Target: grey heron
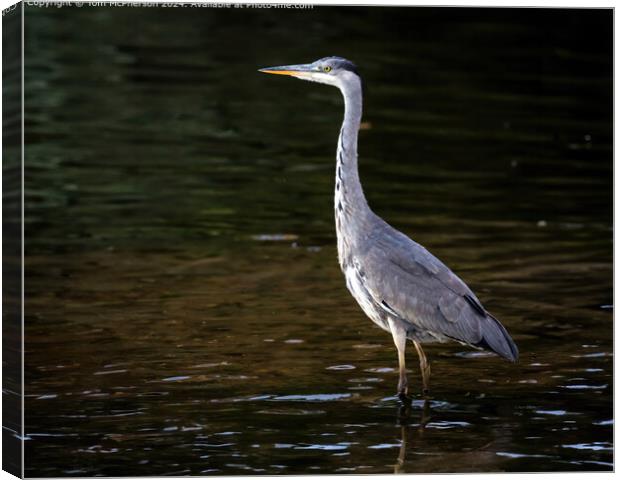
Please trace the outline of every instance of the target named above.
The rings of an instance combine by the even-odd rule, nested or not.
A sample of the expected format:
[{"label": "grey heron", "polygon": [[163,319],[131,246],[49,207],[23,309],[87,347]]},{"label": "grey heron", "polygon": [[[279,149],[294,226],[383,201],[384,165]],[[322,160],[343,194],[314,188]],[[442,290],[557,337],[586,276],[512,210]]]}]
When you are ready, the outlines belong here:
[{"label": "grey heron", "polygon": [[512,362],[518,360],[518,349],[503,325],[485,309],[470,288],[442,262],[422,246],[391,226],[369,208],[359,179],[357,145],[362,112],[362,83],[356,65],[343,57],[324,57],[312,63],[263,68],[259,72],[292,76],[304,80],[336,86],[344,96],[344,118],[337,143],[335,190],[334,198],[338,259],[346,280],[347,287],[366,315],[381,328],[391,333],[398,352],[399,368],[398,393],[402,400],[410,397],[405,364],[406,341],[411,339],[419,356],[424,395],[429,392],[430,366],[422,347],[422,343],[455,341],[480,349],[488,350]]}]

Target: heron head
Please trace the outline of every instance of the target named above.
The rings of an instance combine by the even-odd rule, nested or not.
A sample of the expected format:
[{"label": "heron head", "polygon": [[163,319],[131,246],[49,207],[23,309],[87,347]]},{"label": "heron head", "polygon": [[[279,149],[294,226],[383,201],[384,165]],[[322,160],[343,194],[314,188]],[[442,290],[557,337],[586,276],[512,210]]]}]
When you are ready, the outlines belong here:
[{"label": "heron head", "polygon": [[286,75],[295,77],[304,80],[322,83],[339,87],[345,81],[353,77],[359,78],[356,65],[350,61],[341,57],[332,56],[330,57],[325,57],[308,64],[302,64],[262,68],[260,72],[273,74]]}]

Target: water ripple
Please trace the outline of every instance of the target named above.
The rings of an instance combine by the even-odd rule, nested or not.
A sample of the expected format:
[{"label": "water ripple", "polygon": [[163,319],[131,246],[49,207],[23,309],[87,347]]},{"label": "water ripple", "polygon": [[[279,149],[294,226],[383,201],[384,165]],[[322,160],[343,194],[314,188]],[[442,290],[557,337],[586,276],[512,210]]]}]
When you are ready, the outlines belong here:
[{"label": "water ripple", "polygon": [[613,450],[612,444],[607,442],[595,442],[591,443],[566,444],[561,447],[566,448],[582,450],[605,451],[609,451]]},{"label": "water ripple", "polygon": [[291,395],[277,396],[270,399],[273,401],[296,401],[319,402],[323,402],[336,401],[345,399],[349,398],[353,395],[349,393],[337,393],[335,394],[319,394],[297,395]]},{"label": "water ripple", "polygon": [[326,366],[326,370],[352,370],[356,368],[356,367],[352,365],[345,364],[343,365],[335,365],[327,367]]},{"label": "water ripple", "polygon": [[459,421],[439,421],[435,422],[431,422],[426,425],[427,428],[441,429],[441,430],[445,429],[462,428],[471,426],[471,424],[467,422]]}]

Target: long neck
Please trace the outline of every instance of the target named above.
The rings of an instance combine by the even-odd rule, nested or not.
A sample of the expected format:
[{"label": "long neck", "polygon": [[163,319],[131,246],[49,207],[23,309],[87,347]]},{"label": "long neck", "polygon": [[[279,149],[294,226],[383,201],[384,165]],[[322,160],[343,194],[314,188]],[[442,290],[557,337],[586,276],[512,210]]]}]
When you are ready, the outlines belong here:
[{"label": "long neck", "polygon": [[353,75],[341,84],[340,88],[344,98],[345,108],[344,118],[339,137],[337,152],[335,206],[337,217],[341,215],[341,220],[346,221],[349,216],[353,214],[357,217],[364,216],[369,210],[359,178],[357,152],[358,133],[362,115],[362,89],[359,77]]},{"label": "long neck", "polygon": [[354,262],[353,255],[358,239],[363,239],[369,228],[369,223],[372,219],[372,215],[365,198],[359,179],[357,159],[357,142],[362,113],[362,98],[361,83],[358,77],[354,76],[339,86],[344,96],[345,108],[345,114],[338,141],[335,192],[334,198],[335,206],[335,216],[339,262],[342,270],[346,272],[349,266]]}]

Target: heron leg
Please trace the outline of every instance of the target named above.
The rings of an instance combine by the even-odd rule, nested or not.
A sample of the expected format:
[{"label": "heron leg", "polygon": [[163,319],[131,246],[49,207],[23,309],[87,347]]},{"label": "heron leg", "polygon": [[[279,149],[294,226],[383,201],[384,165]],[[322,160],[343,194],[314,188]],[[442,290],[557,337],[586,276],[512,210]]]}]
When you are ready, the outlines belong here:
[{"label": "heron leg", "polygon": [[406,337],[406,330],[390,318],[389,324],[393,339],[398,352],[399,368],[399,372],[398,393],[401,400],[408,398],[408,382],[405,363]]},{"label": "heron leg", "polygon": [[413,341],[415,347],[419,357],[420,363],[420,368],[422,376],[423,386],[423,394],[426,395],[430,392],[429,388],[430,380],[430,363],[428,362],[425,354],[420,343]]}]

